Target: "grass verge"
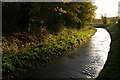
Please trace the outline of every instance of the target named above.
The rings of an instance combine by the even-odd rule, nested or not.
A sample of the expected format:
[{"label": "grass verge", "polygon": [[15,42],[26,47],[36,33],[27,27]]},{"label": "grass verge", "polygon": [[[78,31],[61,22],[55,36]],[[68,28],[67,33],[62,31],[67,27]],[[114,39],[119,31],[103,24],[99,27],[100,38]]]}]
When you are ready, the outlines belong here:
[{"label": "grass verge", "polygon": [[120,78],[119,74],[120,76],[120,53],[119,55],[120,51],[119,46],[120,46],[119,41],[120,43],[120,36],[119,38],[120,34],[120,27],[117,26],[117,24],[109,26],[106,28],[108,30],[111,36],[112,43],[111,44],[111,48],[109,54],[108,59],[103,69],[99,75],[97,79],[98,80],[119,80]]},{"label": "grass verge", "polygon": [[62,55],[66,53],[64,52],[70,50],[74,47],[81,44],[92,36],[96,31],[96,29],[92,27],[86,27],[78,30],[74,29],[68,29],[64,28],[61,32],[58,33],[53,35],[51,33],[48,37],[44,42],[31,49],[15,54],[9,55],[3,55],[2,62],[2,67],[3,77],[5,77],[9,75],[14,74],[16,72],[17,72],[33,67],[34,64],[38,62],[41,63],[45,63],[52,60],[57,57]]}]

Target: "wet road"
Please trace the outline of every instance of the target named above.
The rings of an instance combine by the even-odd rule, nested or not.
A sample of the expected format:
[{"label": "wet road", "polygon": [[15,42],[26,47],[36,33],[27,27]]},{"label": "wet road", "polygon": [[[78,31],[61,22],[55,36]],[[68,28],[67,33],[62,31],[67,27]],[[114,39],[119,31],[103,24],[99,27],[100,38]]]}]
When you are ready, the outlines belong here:
[{"label": "wet road", "polygon": [[110,47],[111,39],[109,34],[105,29],[101,28],[97,28],[97,32],[93,35],[91,39],[84,44],[71,51],[66,55],[61,58],[58,59],[52,63],[51,63],[46,66],[42,67],[38,69],[33,70],[21,77],[24,78],[77,78],[81,79],[81,78],[85,79],[89,80],[87,79],[91,79],[95,78],[94,79],[98,76],[104,65],[107,59],[108,54]]}]

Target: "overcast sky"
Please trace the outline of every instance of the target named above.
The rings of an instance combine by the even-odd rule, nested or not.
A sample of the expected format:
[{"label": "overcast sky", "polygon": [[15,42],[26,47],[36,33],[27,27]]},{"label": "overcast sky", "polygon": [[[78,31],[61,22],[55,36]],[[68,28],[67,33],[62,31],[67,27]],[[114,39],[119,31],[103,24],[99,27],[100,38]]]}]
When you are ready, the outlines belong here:
[{"label": "overcast sky", "polygon": [[96,6],[97,4],[98,9],[96,11],[96,17],[99,18],[101,17],[101,14],[104,14],[102,15],[106,14],[108,18],[109,17],[118,16],[118,3],[120,0],[94,0],[95,4]]}]

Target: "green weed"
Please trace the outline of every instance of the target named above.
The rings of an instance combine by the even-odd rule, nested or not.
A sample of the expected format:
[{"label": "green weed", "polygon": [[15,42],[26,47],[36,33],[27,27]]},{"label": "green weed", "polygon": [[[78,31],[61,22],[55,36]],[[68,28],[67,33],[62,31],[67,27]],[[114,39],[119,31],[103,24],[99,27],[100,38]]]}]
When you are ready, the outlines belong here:
[{"label": "green weed", "polygon": [[[86,27],[78,30],[74,29],[70,29],[64,28],[61,32],[53,34],[49,34],[45,41],[42,42],[38,45],[33,48],[31,48],[25,51],[20,52],[16,54],[8,55],[3,55],[3,60],[2,64],[3,68],[3,75],[10,74],[32,67],[32,65],[38,62],[46,62],[54,58],[59,56],[60,55],[64,54],[64,50],[65,51],[71,50],[71,48],[78,45],[83,43],[83,42],[91,37],[96,31],[96,29],[92,27]],[[29,45],[32,43],[28,44],[30,43],[27,44]]]}]

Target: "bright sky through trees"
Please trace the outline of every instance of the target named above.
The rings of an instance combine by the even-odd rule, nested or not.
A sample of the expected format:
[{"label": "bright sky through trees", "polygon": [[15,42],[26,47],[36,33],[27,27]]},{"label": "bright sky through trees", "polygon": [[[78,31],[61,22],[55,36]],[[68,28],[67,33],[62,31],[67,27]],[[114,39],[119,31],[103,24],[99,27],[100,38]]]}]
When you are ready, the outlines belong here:
[{"label": "bright sky through trees", "polygon": [[120,0],[94,0],[95,4],[96,6],[97,4],[98,9],[96,11],[96,18],[100,18],[101,16],[101,14],[108,16],[106,17],[111,17],[118,16],[118,3]]}]

